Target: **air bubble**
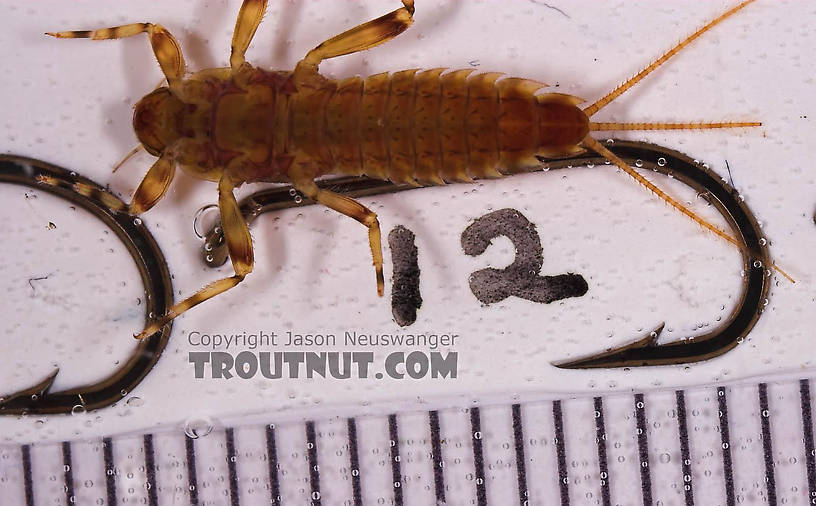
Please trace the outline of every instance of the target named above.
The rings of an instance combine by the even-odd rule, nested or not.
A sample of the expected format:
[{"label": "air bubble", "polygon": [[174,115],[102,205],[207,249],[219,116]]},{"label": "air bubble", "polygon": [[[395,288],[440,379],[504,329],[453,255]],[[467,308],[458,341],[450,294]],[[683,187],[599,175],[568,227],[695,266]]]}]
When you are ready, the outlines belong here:
[{"label": "air bubble", "polygon": [[658,166],[662,167],[666,166],[667,162],[665,158],[661,157],[657,159],[657,162]]},{"label": "air bubble", "polygon": [[138,407],[143,406],[144,402],[140,397],[134,396],[127,400],[126,404],[127,406]]},{"label": "air bubble", "polygon": [[71,410],[71,414],[74,415],[80,414],[86,412],[86,408],[82,405],[78,404],[73,406]]},{"label": "air bubble", "polygon": [[137,217],[138,218],[134,218],[133,223],[135,226],[139,226],[142,225],[142,221],[141,219]]},{"label": "air bubble", "polygon": [[643,167],[644,161],[640,159],[637,159],[635,162],[635,166],[639,168]]},{"label": "air bubble", "polygon": [[209,417],[199,417],[195,418],[191,418],[186,421],[184,427],[184,431],[187,436],[192,439],[196,439],[207,436],[213,429],[213,423]]},{"label": "air bubble", "polygon": [[217,210],[218,206],[214,204],[210,204],[200,208],[196,213],[194,219],[193,227],[195,235],[200,239],[204,239],[206,234],[201,230],[203,229],[202,224],[205,213],[212,210]]}]

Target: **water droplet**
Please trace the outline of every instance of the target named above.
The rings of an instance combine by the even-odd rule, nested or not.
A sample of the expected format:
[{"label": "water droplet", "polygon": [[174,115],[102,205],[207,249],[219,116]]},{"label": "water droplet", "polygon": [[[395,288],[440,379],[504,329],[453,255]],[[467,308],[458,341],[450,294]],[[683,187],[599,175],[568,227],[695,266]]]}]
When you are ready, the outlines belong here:
[{"label": "water droplet", "polygon": [[78,404],[73,406],[71,410],[71,414],[74,415],[80,414],[86,412],[86,408],[82,405]]},{"label": "water droplet", "polygon": [[638,158],[635,162],[635,166],[639,168],[643,167],[643,160],[639,159]]},{"label": "water droplet", "polygon": [[662,167],[666,166],[667,162],[665,158],[661,157],[657,159],[657,162],[658,166]]},{"label": "water droplet", "polygon": [[139,226],[142,224],[142,220],[141,219],[137,217],[138,218],[134,218],[133,223],[135,226]]},{"label": "water droplet", "polygon": [[659,461],[662,463],[669,463],[671,459],[670,455],[667,453],[662,453],[659,457]]},{"label": "water droplet", "polygon": [[185,423],[184,428],[185,434],[192,439],[196,439],[207,436],[213,429],[213,423],[209,417],[197,417],[188,419]]},{"label": "water droplet", "polygon": [[143,406],[144,402],[140,397],[134,396],[127,400],[126,404],[127,406],[138,407]]},{"label": "water droplet", "polygon": [[759,239],[759,243],[761,246],[765,246],[767,244],[767,240],[765,238],[761,238]]},{"label": "water droplet", "polygon": [[[208,212],[212,210],[218,210],[218,206],[214,204],[210,204],[200,208],[196,213],[194,217],[193,229],[195,234],[200,239],[205,239],[205,234],[202,230],[204,229],[203,225],[205,213],[209,214]],[[218,214],[217,212],[212,215],[217,220],[218,218]]]},{"label": "water droplet", "polygon": [[300,204],[302,201],[302,197],[301,197],[298,195],[294,197],[294,201],[296,204]]}]

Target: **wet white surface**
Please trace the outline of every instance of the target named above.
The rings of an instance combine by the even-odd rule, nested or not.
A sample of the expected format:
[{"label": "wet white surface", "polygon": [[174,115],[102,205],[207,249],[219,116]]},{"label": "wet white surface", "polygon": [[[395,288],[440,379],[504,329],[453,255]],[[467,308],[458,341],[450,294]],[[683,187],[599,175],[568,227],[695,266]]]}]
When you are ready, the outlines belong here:
[{"label": "wet white surface", "polygon": [[[423,303],[416,324],[403,330],[392,320],[388,297],[377,298],[365,231],[353,221],[317,206],[265,215],[252,226],[257,265],[244,284],[177,319],[165,355],[133,394],[143,400],[77,416],[0,417],[3,442],[92,437],[182,422],[194,415],[223,419],[259,412],[289,418],[337,409],[349,414],[378,406],[394,411],[454,397],[485,400],[707,384],[802,371],[812,367],[814,213],[816,186],[809,149],[816,144],[813,104],[813,6],[807,2],[756,2],[706,35],[596,117],[608,121],[763,121],[762,128],[729,131],[620,134],[674,148],[708,163],[723,176],[727,159],[735,185],[763,225],[775,259],[798,280],[795,286],[780,278],[773,288],[767,310],[745,343],[721,358],[689,366],[618,370],[564,371],[550,364],[628,342],[666,321],[666,341],[706,332],[729,313],[740,286],[738,252],[686,220],[610,167],[583,168],[361,199],[379,214],[384,233],[401,224],[417,234]],[[114,175],[109,170],[136,142],[130,123],[133,104],[162,78],[144,36],[118,41],[56,40],[41,35],[46,31],[104,27],[138,21],[161,22],[179,39],[190,69],[227,65],[237,2],[93,2],[44,2],[23,6],[7,1],[0,37],[5,66],[0,74],[1,150],[65,166],[101,183],[128,200],[153,158],[141,155]],[[141,329],[140,281],[124,248],[95,220],[40,192],[6,185],[0,187],[3,304],[0,308],[0,388],[5,394],[31,385],[59,366],[56,391],[105,377],[135,346],[129,335]],[[727,3],[630,2],[615,4],[582,1],[550,2],[564,13],[537,2],[485,3],[418,1],[415,26],[385,46],[325,63],[321,68],[331,78],[412,68],[452,67],[504,72],[550,83],[558,91],[594,100],[725,8]],[[206,350],[188,343],[189,333],[287,332],[456,333],[460,375],[455,380],[195,379],[187,353]],[[535,223],[544,248],[543,275],[580,272],[590,285],[586,296],[543,305],[512,298],[483,308],[467,287],[469,273],[487,266],[502,267],[512,261],[512,245],[500,239],[481,257],[466,257],[459,246],[460,233],[477,217],[510,206]],[[312,3],[273,2],[248,53],[249,61],[267,67],[290,68],[315,44],[347,28],[396,8],[395,2]],[[197,209],[216,201],[216,187],[179,174],[167,196],[143,218],[167,257],[177,298],[231,272],[227,266],[214,272],[202,265],[192,223]],[[708,217],[693,192],[660,176],[655,181]],[[390,290],[390,256],[386,247],[386,295]],[[402,349],[380,349],[376,360]],[[259,188],[244,187],[239,196]]]}]

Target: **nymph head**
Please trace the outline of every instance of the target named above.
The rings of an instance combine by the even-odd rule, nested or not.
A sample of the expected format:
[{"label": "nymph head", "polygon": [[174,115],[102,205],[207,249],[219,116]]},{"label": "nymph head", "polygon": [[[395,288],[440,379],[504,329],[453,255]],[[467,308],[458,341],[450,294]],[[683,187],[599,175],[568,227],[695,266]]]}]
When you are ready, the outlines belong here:
[{"label": "nymph head", "polygon": [[179,113],[184,109],[184,104],[173,95],[168,88],[162,87],[143,97],[136,105],[134,109],[133,124],[137,137],[146,150],[155,156],[159,156],[166,148],[183,135],[179,130]]}]

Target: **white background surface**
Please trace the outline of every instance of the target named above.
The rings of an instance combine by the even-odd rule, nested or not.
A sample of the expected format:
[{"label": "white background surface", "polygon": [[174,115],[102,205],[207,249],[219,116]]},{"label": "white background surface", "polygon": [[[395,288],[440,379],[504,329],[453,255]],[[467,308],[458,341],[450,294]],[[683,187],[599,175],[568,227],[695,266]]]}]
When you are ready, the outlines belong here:
[{"label": "white background surface", "polygon": [[[256,411],[272,416],[311,416],[318,409],[359,412],[371,405],[393,410],[455,397],[484,400],[691,385],[802,371],[812,367],[814,211],[815,179],[809,150],[815,145],[813,4],[759,1],[711,31],[595,118],[600,121],[763,121],[763,128],[730,131],[621,134],[674,148],[707,162],[722,175],[728,159],[736,186],[763,224],[775,259],[798,280],[795,286],[781,279],[772,290],[769,307],[745,343],[721,358],[690,366],[619,370],[564,371],[549,364],[626,343],[666,320],[666,341],[702,333],[728,315],[740,285],[738,252],[689,222],[610,167],[533,174],[471,185],[455,185],[361,200],[379,214],[384,234],[400,223],[416,233],[424,303],[416,323],[403,332],[456,332],[460,367],[458,380],[195,380],[188,359],[188,332],[400,332],[391,318],[389,300],[376,296],[365,231],[354,221],[315,206],[261,217],[253,227],[257,267],[242,285],[178,318],[164,356],[136,391],[114,407],[78,416],[0,417],[4,442],[89,437],[169,424],[204,415],[222,419]],[[22,5],[5,1],[0,42],[3,53],[1,150],[63,165],[104,184],[128,200],[153,158],[141,155],[112,176],[109,168],[137,143],[130,124],[133,104],[162,78],[144,36],[119,41],[55,40],[41,35],[46,31],[97,28],[139,21],[161,22],[180,40],[190,70],[226,65],[238,2],[43,2]],[[39,192],[0,185],[3,304],[0,308],[0,388],[5,394],[31,385],[59,366],[55,391],[103,378],[134,349],[130,335],[142,328],[141,284],[127,252],[95,219],[68,210],[68,204]],[[732,3],[552,1],[565,15],[538,2],[418,2],[414,27],[384,47],[324,63],[320,69],[331,78],[420,67],[476,68],[540,80],[592,102]],[[544,275],[579,271],[590,285],[587,295],[543,306],[515,298],[483,308],[467,287],[468,274],[489,265],[500,268],[513,260],[509,241],[499,240],[482,257],[466,257],[458,244],[461,231],[476,218],[505,206],[516,208],[536,225],[544,247]],[[318,42],[397,7],[394,2],[273,2],[248,52],[248,60],[260,66],[287,69]],[[216,200],[215,186],[179,175],[164,200],[143,217],[167,257],[177,297],[188,295],[205,283],[232,272],[226,266],[215,273],[202,265],[191,221],[197,209]],[[661,177],[656,182],[684,200],[695,201],[693,193]],[[386,248],[386,295],[390,293],[390,256]],[[29,285],[27,279],[47,275],[48,279]]]}]

